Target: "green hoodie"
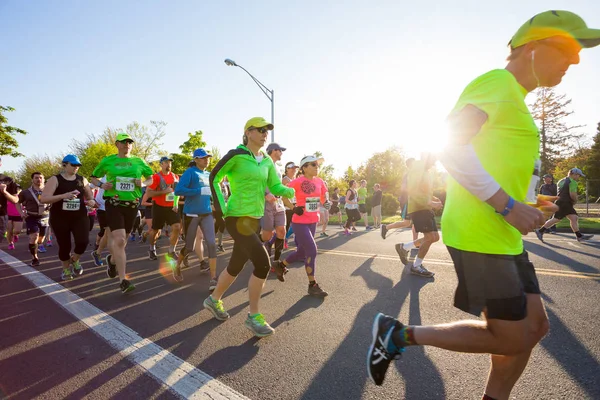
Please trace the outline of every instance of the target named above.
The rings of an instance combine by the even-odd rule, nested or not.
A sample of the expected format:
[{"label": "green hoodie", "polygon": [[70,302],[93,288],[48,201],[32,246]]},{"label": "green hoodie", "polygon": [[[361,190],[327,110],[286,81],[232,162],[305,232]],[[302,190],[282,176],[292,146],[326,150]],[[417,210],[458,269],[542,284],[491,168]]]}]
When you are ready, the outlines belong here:
[{"label": "green hoodie", "polygon": [[[213,199],[218,199],[214,204],[216,213],[221,213],[226,217],[240,217],[245,216],[249,217],[260,218],[264,215],[265,191],[267,187],[273,195],[291,198],[295,195],[294,189],[287,187],[281,183],[280,177],[271,158],[265,153],[261,151],[263,155],[262,161],[258,163],[253,153],[245,145],[240,145],[235,149],[230,150],[217,164],[210,174],[209,178]],[[226,175],[230,183],[231,193],[226,206],[219,184]]]}]

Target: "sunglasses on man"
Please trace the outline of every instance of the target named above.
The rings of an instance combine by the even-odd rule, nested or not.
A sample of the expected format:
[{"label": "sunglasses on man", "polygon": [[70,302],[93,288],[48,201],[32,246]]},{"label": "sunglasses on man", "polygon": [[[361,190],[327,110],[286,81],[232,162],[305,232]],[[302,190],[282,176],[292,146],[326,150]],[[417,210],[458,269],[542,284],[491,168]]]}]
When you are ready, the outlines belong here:
[{"label": "sunglasses on man", "polygon": [[268,132],[268,129],[263,127],[261,128],[260,128],[253,127],[249,129],[252,130],[252,129],[256,130],[262,134],[264,134]]}]

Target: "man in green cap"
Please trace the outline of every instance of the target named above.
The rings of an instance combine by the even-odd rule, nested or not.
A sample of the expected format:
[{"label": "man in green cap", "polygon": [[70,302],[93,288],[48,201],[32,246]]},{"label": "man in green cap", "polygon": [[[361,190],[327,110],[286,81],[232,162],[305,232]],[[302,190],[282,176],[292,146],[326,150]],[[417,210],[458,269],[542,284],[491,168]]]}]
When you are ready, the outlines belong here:
[{"label": "man in green cap", "polygon": [[548,331],[549,326],[534,268],[523,248],[522,235],[532,232],[545,222],[541,211],[524,203],[536,203],[535,194],[540,172],[538,129],[524,101],[527,93],[539,87],[552,87],[558,85],[570,65],[579,63],[579,50],[600,45],[600,30],[589,29],[580,17],[570,12],[553,10],[541,13],[528,20],[511,39],[507,66],[487,73],[477,78],[465,88],[448,119],[450,130],[449,144],[439,158],[449,173],[445,211],[442,220],[443,239],[454,262],[458,280],[454,303],[457,308],[476,316],[484,315],[483,321],[461,321],[435,326],[407,326],[387,315],[378,314],[373,324],[373,340],[368,352],[368,375],[376,384],[381,385],[390,362],[409,346],[428,345],[458,352],[491,354],[491,367],[483,399],[508,399],[511,391],[527,364],[532,350]]}]

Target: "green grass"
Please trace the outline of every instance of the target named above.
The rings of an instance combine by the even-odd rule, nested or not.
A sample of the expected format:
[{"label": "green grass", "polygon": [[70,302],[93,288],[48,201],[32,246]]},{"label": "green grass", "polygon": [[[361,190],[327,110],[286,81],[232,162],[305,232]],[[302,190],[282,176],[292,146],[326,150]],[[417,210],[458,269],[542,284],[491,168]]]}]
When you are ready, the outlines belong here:
[{"label": "green grass", "polygon": [[[579,227],[585,231],[589,229],[592,230],[600,231],[600,218],[592,217],[594,218],[579,218]],[[387,224],[395,222],[402,220],[399,215],[392,216],[382,216],[382,223]],[[569,221],[565,218],[557,224],[557,228],[565,228],[570,229],[570,225]],[[329,222],[330,225],[339,225],[339,221],[337,216],[331,216]],[[342,222],[346,222],[346,215],[342,213]],[[436,221],[440,224],[441,217],[436,217]],[[356,225],[364,226],[362,220]],[[369,224],[373,221],[371,217],[369,217]]]}]

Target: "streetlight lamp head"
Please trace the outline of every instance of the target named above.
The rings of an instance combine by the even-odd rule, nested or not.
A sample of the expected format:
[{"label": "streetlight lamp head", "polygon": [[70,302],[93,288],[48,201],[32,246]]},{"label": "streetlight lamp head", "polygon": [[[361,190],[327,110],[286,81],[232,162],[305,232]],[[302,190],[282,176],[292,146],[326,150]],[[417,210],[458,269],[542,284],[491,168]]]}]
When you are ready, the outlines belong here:
[{"label": "streetlight lamp head", "polygon": [[226,65],[231,66],[237,66],[237,65],[234,60],[229,59],[225,59],[224,61]]}]

